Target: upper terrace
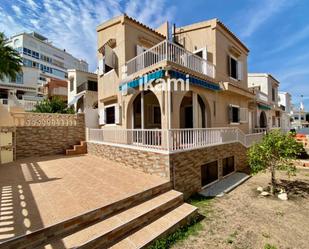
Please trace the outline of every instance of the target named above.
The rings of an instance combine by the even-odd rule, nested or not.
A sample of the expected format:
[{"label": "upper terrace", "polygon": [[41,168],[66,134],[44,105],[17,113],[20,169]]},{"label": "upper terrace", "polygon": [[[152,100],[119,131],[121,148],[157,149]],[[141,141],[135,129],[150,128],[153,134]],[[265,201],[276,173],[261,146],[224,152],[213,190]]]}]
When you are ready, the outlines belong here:
[{"label": "upper terrace", "polygon": [[127,77],[142,70],[159,64],[164,62],[169,63],[173,65],[179,66],[212,78],[215,78],[215,68],[214,64],[201,57],[199,53],[195,54],[185,49],[181,46],[175,43],[168,40],[164,40],[147,50],[126,62]]}]

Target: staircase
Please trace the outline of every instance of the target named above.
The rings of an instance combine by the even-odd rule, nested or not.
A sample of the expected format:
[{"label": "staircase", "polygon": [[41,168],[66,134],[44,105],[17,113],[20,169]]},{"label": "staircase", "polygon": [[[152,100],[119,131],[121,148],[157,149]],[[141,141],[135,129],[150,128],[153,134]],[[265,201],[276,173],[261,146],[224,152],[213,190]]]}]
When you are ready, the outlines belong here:
[{"label": "staircase", "polygon": [[66,155],[75,155],[86,154],[87,152],[87,145],[86,141],[81,141],[79,145],[75,145],[74,144],[73,149],[66,149]]},{"label": "staircase", "polygon": [[197,208],[188,204],[183,202],[183,194],[177,191],[171,189],[171,183],[166,183],[159,186],[147,190],[106,206],[97,209],[73,218],[67,221],[62,222],[61,226],[58,224],[8,241],[3,244],[0,244],[0,248],[14,248],[19,249],[32,248],[77,248],[81,249],[110,248],[126,249],[135,248],[143,248],[149,245],[156,239],[166,235],[174,231],[179,227],[187,223],[197,215]]}]

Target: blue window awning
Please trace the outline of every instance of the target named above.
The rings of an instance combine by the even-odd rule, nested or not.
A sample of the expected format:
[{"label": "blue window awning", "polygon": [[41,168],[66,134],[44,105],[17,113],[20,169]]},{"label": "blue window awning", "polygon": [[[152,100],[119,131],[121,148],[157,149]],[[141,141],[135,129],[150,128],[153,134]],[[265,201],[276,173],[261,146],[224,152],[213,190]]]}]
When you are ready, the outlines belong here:
[{"label": "blue window awning", "polygon": [[[219,85],[219,84],[209,82],[205,80],[202,80],[193,76],[189,75],[189,80],[190,84],[196,85],[205,88],[216,91],[222,90],[221,89]],[[169,72],[172,78],[181,79],[186,80],[186,74],[182,73],[173,70]]]},{"label": "blue window awning", "polygon": [[[155,79],[163,78],[165,74],[165,70],[158,70],[158,71],[148,74],[142,77],[140,77],[134,80],[124,83],[119,86],[119,91],[122,91],[126,89],[138,87],[147,83],[152,80],[157,80]],[[219,84],[213,83],[206,80],[202,80],[198,78],[191,75],[189,75],[188,80],[189,78],[189,83],[195,85],[208,89],[215,91],[217,91],[221,90]],[[171,77],[172,78],[185,80],[187,79],[186,74],[178,72],[179,71],[170,70],[169,73]]]}]

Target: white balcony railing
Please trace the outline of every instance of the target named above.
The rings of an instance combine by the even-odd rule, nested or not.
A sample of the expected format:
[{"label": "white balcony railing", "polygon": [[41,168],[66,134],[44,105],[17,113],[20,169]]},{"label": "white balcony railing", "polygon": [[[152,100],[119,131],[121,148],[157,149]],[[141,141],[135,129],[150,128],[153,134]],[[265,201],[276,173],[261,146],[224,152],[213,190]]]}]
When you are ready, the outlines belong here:
[{"label": "white balcony railing", "polygon": [[88,136],[87,138],[89,142],[95,142],[119,145],[123,145],[163,151],[180,151],[200,148],[234,142],[241,142],[244,146],[249,147],[254,143],[259,141],[262,137],[264,133],[245,134],[240,130],[236,128],[201,128],[199,129],[174,129],[168,130],[154,129],[150,130],[132,129],[88,129]]},{"label": "white balcony railing", "polygon": [[260,91],[257,91],[256,94],[256,99],[260,101],[267,102],[268,102],[268,95]]},{"label": "white balcony railing", "polygon": [[188,68],[193,71],[206,75],[210,77],[215,78],[215,67],[212,63],[188,51],[182,47],[174,43],[167,40],[165,40],[133,58],[126,63],[128,76],[139,71],[143,69],[154,65],[160,62],[165,61],[169,61],[182,66]]}]

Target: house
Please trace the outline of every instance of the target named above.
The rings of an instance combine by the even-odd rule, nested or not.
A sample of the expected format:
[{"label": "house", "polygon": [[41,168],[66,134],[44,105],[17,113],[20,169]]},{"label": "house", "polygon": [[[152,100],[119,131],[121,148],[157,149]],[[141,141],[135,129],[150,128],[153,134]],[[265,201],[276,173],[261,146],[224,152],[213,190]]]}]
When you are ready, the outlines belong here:
[{"label": "house", "polygon": [[[113,19],[97,27],[100,51],[99,55],[101,67],[99,71],[99,108],[101,115],[100,124],[102,128],[113,125],[117,127],[128,128],[195,128],[218,127],[238,127],[245,132],[249,131],[248,119],[249,103],[254,96],[247,88],[247,56],[249,51],[222,23],[215,19],[185,27],[177,28],[174,34],[175,43],[167,39],[167,27],[160,32],[151,29],[125,15]],[[158,91],[154,93],[150,91],[139,91],[133,94],[129,93],[138,86],[161,76],[166,82],[170,82],[172,90],[168,94]],[[185,80],[187,75],[190,82],[189,91],[173,90],[177,85],[175,79]],[[200,39],[202,33],[209,39]],[[139,108],[141,102],[145,103]],[[221,39],[216,39],[217,35]]]},{"label": "house", "polygon": [[255,94],[255,100],[256,112],[254,118],[255,127],[257,130],[262,129],[266,129],[277,128],[281,127],[281,113],[282,111],[278,104],[279,102],[278,89],[280,84],[278,80],[274,78],[271,74],[261,73],[248,73],[248,86]]},{"label": "house", "polygon": [[292,105],[291,94],[290,94],[287,92],[279,92],[279,105],[282,110],[282,118],[281,125],[282,129],[287,131],[291,129],[291,117]]},{"label": "house", "polygon": [[0,99],[4,99],[7,103],[6,99],[13,98],[10,95],[16,96],[15,103],[11,102],[11,104],[18,105],[30,111],[37,102],[43,99],[43,90],[49,79],[63,80],[67,80],[68,75],[67,68],[73,68],[86,71],[88,70],[88,63],[80,59],[77,59],[65,50],[54,46],[47,38],[36,32],[27,33],[23,32],[10,37],[7,42],[7,45],[12,47],[19,52],[23,61],[22,72],[17,75],[16,79],[12,79],[6,78],[2,81],[0,81]]},{"label": "house", "polygon": [[307,115],[303,102],[300,102],[300,104],[298,108],[295,106],[292,107],[291,117],[292,121],[291,123],[291,127],[295,129],[299,129],[309,127],[309,123],[306,119],[306,113]]},{"label": "house", "polygon": [[53,79],[55,78],[49,78],[48,80],[47,78],[47,82],[43,87],[43,94],[49,99],[53,99],[51,98],[56,97],[62,100],[66,103],[67,103],[67,96],[68,92],[67,87],[67,81],[63,80]]},{"label": "house", "polygon": [[72,107],[77,112],[81,112],[85,114],[85,123],[86,127],[91,128],[98,128],[98,91],[97,74],[79,70],[73,69],[68,69],[68,79],[67,83],[68,87],[67,90],[68,102],[68,106]]},{"label": "house", "polygon": [[254,99],[254,94],[249,90],[247,80],[247,58],[249,50],[223,23],[216,19],[181,27],[174,27],[171,35],[168,23],[163,23],[158,29],[153,29],[126,15],[122,15],[111,19],[97,27],[99,68],[98,69],[98,100],[100,129],[89,129],[88,134],[87,152],[108,158],[147,172],[170,178],[177,190],[184,192],[187,196],[232,173],[246,168],[246,148],[259,139],[262,134],[248,134],[253,132],[253,115],[255,111],[250,104]]}]

